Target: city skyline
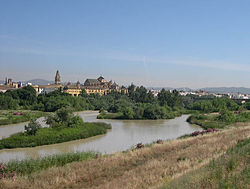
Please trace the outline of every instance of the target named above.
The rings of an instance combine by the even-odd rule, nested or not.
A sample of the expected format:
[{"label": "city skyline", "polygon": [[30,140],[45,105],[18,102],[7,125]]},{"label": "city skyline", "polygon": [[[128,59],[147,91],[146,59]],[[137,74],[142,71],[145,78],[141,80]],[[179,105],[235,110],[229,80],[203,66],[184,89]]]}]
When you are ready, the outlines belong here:
[{"label": "city skyline", "polygon": [[82,82],[87,78],[96,78],[101,75],[110,80],[116,81],[122,85],[128,85],[132,83],[149,87],[187,87],[191,88],[214,87],[250,87],[250,45],[250,27],[247,23],[249,16],[250,2],[243,0],[239,2],[233,1],[215,1],[203,2],[196,0],[188,1],[108,1],[104,3],[96,1],[52,1],[3,1],[0,4],[0,61],[0,80],[9,77],[16,81],[36,79],[54,80],[54,71],[59,70],[63,81]]}]

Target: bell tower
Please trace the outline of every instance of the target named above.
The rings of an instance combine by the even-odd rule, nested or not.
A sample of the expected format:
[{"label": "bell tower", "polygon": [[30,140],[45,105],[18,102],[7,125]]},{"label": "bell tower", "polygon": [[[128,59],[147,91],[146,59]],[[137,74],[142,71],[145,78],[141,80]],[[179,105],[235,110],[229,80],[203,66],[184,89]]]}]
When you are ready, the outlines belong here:
[{"label": "bell tower", "polygon": [[57,70],[55,78],[55,84],[60,85],[61,83],[59,71]]}]

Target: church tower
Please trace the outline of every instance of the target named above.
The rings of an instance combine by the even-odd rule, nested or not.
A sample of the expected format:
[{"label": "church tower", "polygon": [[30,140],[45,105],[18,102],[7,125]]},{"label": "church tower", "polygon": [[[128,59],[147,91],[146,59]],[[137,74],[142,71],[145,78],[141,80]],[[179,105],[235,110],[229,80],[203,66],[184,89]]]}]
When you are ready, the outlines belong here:
[{"label": "church tower", "polygon": [[60,85],[61,83],[59,72],[58,70],[57,70],[55,78],[55,84]]}]

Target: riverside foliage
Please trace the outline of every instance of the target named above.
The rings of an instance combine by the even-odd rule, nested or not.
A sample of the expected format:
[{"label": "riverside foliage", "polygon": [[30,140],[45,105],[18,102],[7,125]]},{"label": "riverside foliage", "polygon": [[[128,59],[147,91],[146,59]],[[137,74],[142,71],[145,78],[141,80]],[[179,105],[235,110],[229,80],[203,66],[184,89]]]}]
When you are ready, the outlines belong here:
[{"label": "riverside foliage", "polygon": [[[0,149],[6,148],[29,147],[59,143],[73,140],[82,139],[97,135],[104,134],[107,132],[107,129],[111,129],[111,125],[104,123],[86,123],[78,116],[73,116],[71,111],[66,108],[61,109],[57,110],[54,116],[49,116],[47,119],[47,123],[51,126],[48,128],[41,128],[37,130],[37,126],[35,132],[30,132],[29,128],[25,133],[18,133],[11,136],[7,138],[0,140]],[[38,125],[35,121],[33,124]]]},{"label": "riverside foliage", "polygon": [[[74,97],[66,93],[64,93],[59,90],[46,94],[41,94],[37,96],[35,90],[30,86],[24,87],[20,89],[8,91],[5,93],[0,93],[0,109],[22,109],[37,110],[45,112],[53,112],[64,107],[70,107],[73,111],[94,110],[105,110],[101,112],[116,113],[112,115],[103,113],[99,118],[107,118],[132,119],[164,119],[173,118],[189,111],[195,111],[205,113],[218,112],[225,109],[231,111],[238,110],[242,107],[229,98],[216,98],[208,95],[206,98],[193,95],[181,96],[178,91],[174,90],[171,92],[163,89],[159,92],[157,97],[154,97],[153,93],[142,86],[138,87],[132,84],[128,88],[128,92],[127,94],[115,92],[109,93],[111,94],[101,96],[97,94],[93,94],[87,95],[84,89],[79,97]],[[246,103],[245,108],[250,108],[249,103]]]},{"label": "riverside foliage", "polygon": [[[77,162],[96,158],[98,154],[94,152],[75,152],[77,153],[72,153],[58,154],[36,159],[28,159],[19,161],[15,160],[10,162],[5,165],[3,165],[7,171],[6,172],[16,173],[18,175],[28,175],[32,173],[41,171],[42,170],[47,169],[51,167],[60,167],[72,162]],[[1,165],[0,163],[0,167],[1,169]]]},{"label": "riverside foliage", "polygon": [[175,89],[173,92],[162,90],[156,99],[151,91],[148,92],[144,86],[138,87],[132,85],[128,87],[128,94],[114,92],[110,94],[101,96],[96,94],[87,95],[84,89],[79,97],[74,97],[66,93],[63,93],[59,90],[46,94],[41,94],[37,96],[35,90],[30,86],[24,87],[20,89],[9,91],[5,93],[0,93],[0,109],[23,109],[38,110],[48,112],[53,112],[63,107],[71,107],[73,111],[92,110],[98,110],[103,109],[109,112],[122,114],[122,119],[152,119],[173,118],[181,114],[180,111],[184,109],[182,98]]},{"label": "riverside foliage", "polygon": [[205,129],[212,128],[223,128],[228,125],[238,122],[246,122],[250,121],[250,112],[242,112],[238,113],[226,110],[224,110],[218,114],[206,115],[198,114],[192,115],[186,120],[190,123],[199,125]]}]

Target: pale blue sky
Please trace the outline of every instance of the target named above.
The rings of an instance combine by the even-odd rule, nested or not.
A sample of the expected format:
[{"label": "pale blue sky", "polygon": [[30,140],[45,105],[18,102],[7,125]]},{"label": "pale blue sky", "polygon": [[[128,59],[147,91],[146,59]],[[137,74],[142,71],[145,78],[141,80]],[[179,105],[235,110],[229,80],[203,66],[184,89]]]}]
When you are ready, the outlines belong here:
[{"label": "pale blue sky", "polygon": [[59,69],[63,81],[83,81],[87,78],[95,78],[102,74],[105,78],[114,80],[120,84],[128,85],[132,82],[138,85],[168,87],[188,87],[192,88],[218,86],[239,86],[250,87],[250,1],[246,0],[144,0],[108,0],[104,1],[86,0],[77,1],[49,0],[0,0],[0,80],[11,76],[15,81],[39,78],[53,80],[56,70]]}]

